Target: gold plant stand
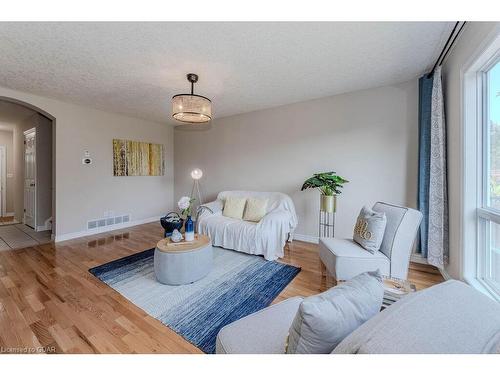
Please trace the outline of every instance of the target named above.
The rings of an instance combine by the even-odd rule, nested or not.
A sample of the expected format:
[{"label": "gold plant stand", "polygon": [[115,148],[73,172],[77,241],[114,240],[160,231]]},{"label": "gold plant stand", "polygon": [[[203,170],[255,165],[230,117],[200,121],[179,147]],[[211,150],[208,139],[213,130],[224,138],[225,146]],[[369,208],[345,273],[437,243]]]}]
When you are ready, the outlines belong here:
[{"label": "gold plant stand", "polygon": [[334,237],[335,231],[335,225],[336,205],[337,195],[329,196],[321,195],[320,198],[319,224],[319,237]]}]

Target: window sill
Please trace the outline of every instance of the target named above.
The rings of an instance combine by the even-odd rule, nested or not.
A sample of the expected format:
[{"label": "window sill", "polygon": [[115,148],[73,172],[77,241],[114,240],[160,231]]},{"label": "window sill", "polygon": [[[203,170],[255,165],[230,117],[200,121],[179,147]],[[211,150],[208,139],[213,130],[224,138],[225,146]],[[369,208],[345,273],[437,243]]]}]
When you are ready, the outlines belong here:
[{"label": "window sill", "polygon": [[500,302],[500,296],[495,293],[491,288],[486,285],[480,280],[476,278],[472,278],[466,277],[464,279],[465,282],[474,288],[487,296],[497,302]]}]

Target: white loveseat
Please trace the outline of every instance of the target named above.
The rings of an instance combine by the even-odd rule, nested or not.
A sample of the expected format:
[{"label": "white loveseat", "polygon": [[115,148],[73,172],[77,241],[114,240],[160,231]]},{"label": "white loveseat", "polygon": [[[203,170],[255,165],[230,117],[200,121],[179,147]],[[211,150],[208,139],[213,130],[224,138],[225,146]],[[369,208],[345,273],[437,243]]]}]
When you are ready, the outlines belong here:
[{"label": "white loveseat", "polygon": [[[293,236],[293,232],[297,225],[297,218],[293,202],[288,195],[277,192],[231,191],[219,192],[215,201],[201,205],[197,223],[198,233],[209,235],[213,245],[250,254],[263,255],[266,260],[274,260],[284,256],[284,247],[287,240]],[[254,197],[268,200],[266,214],[260,222],[251,222],[222,216],[225,198],[229,196],[246,197]]]}]

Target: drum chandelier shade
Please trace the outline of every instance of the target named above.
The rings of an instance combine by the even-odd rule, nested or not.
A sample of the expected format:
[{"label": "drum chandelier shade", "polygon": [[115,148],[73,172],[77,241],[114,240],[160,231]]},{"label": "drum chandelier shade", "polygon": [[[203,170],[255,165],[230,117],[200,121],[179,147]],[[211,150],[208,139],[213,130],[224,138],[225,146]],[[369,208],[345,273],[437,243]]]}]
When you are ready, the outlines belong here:
[{"label": "drum chandelier shade", "polygon": [[179,94],[172,97],[172,116],[179,121],[189,123],[204,123],[211,120],[212,114],[211,101],[206,97],[194,94],[194,85],[198,80],[198,75],[191,73],[187,74],[187,80],[191,83],[191,94]]}]

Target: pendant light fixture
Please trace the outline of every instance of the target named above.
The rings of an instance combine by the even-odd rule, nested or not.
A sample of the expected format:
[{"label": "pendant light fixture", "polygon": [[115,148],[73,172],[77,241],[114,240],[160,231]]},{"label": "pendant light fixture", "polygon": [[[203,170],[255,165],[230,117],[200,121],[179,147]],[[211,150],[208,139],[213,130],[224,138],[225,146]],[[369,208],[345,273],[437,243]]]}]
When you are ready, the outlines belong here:
[{"label": "pendant light fixture", "polygon": [[179,94],[172,97],[172,116],[179,121],[189,123],[204,123],[211,120],[212,114],[211,101],[206,97],[194,94],[194,85],[198,80],[198,75],[193,73],[187,74],[187,79],[191,84],[191,94]]}]

